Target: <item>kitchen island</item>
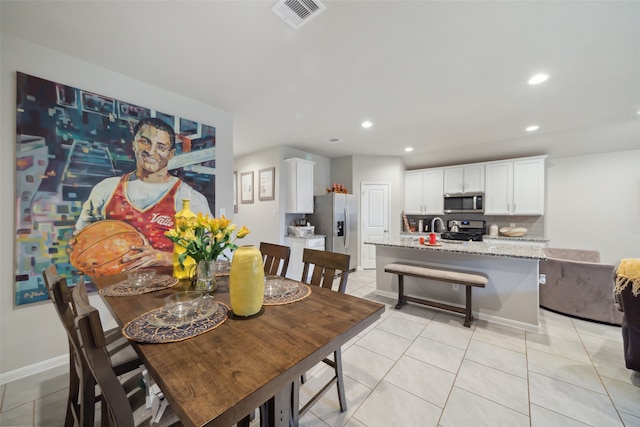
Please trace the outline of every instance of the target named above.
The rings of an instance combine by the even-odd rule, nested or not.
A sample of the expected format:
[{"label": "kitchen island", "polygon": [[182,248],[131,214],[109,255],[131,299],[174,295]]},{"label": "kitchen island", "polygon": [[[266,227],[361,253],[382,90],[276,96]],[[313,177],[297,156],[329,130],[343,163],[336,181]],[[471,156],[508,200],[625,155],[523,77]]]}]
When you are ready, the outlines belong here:
[{"label": "kitchen island", "polygon": [[[439,241],[440,245],[430,246],[421,244],[411,236],[380,241],[364,242],[376,246],[376,285],[378,294],[397,299],[398,287],[398,276],[384,272],[386,264],[399,261],[421,264],[427,266],[479,272],[488,275],[488,282],[485,288],[478,288],[473,290],[473,313],[478,319],[485,320],[534,331],[539,331],[538,272],[538,262],[545,258],[542,248],[529,245],[501,244],[498,240],[480,242]],[[464,307],[465,287],[438,282],[405,277],[405,294],[412,296]]]}]

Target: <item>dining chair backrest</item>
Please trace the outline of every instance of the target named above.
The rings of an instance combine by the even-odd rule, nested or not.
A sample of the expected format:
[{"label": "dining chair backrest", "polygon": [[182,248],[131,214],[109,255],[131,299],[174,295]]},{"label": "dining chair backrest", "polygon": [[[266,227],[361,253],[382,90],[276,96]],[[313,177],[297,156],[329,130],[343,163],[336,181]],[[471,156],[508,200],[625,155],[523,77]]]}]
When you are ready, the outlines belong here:
[{"label": "dining chair backrest", "polygon": [[264,271],[265,275],[277,275],[285,277],[288,269],[290,254],[290,247],[266,242],[260,242],[260,251],[263,257]]},{"label": "dining chair backrest", "polygon": [[[335,278],[340,274],[340,279],[338,287],[338,292],[345,294],[349,271],[350,255],[339,253],[303,248],[303,272],[301,281],[316,286],[332,289]],[[341,348],[339,347],[333,351],[333,359],[326,358],[322,361],[333,369],[333,376],[301,408],[295,419],[303,415],[336,383],[341,412],[347,411],[347,404],[343,376]],[[299,401],[299,385],[297,381],[292,391],[292,401],[296,406]],[[306,375],[302,374],[301,379],[302,384],[306,381]],[[311,267],[314,268],[310,275]]]},{"label": "dining chair backrest", "polygon": [[[301,281],[314,286],[318,286],[331,289],[335,278],[340,274],[340,280],[338,290],[341,294],[345,292],[349,271],[350,255],[326,251],[304,248],[303,253],[303,259],[304,267]],[[313,271],[309,279],[310,266],[313,266]]]},{"label": "dining chair backrest", "polygon": [[[123,383],[114,368],[107,348],[108,344],[100,318],[99,311],[90,304],[85,284],[81,279],[74,287],[71,292],[73,301],[77,310],[77,315],[75,319],[75,329],[81,346],[81,350],[94,377],[101,390],[102,398],[102,414],[102,426],[133,427],[144,425],[151,425],[151,411],[147,408],[145,390],[139,385],[142,379],[141,370],[129,376],[128,380]],[[158,427],[179,425],[179,420],[172,410],[168,407],[158,424],[152,424]]]},{"label": "dining chair backrest", "polygon": [[93,425],[95,410],[95,381],[85,358],[81,351],[81,346],[76,333],[75,324],[76,310],[65,278],[59,276],[55,265],[51,265],[43,271],[43,276],[50,297],[67,335],[69,346],[70,374],[69,383],[69,392],[65,425]]},{"label": "dining chair backrest", "polygon": [[110,425],[128,427],[135,426],[133,414],[127,395],[112,366],[107,349],[107,344],[98,310],[90,305],[84,282],[80,280],[72,290],[72,297],[76,307],[78,315],[75,321],[75,325],[82,352],[86,359],[96,381],[100,387],[102,395],[102,404],[107,406],[107,411],[101,412],[109,417]]}]

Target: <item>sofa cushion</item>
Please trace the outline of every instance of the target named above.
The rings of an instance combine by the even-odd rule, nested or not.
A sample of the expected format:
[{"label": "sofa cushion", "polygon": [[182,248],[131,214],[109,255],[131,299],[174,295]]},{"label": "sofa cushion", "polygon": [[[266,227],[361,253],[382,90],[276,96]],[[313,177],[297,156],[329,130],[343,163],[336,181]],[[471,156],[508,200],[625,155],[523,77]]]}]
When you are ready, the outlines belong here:
[{"label": "sofa cushion", "polygon": [[593,262],[600,263],[600,255],[598,251],[590,250],[571,249],[553,248],[544,248],[544,252],[547,258],[554,258],[568,260],[587,262]]}]

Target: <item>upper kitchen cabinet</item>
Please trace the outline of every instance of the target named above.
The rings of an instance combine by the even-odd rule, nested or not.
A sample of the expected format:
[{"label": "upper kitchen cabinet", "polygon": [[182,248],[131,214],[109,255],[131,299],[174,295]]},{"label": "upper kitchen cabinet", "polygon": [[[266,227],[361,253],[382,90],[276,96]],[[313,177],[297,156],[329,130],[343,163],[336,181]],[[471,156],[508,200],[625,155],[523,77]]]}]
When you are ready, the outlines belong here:
[{"label": "upper kitchen cabinet", "polygon": [[527,158],[496,162],[486,164],[485,213],[489,215],[544,215],[544,191],[545,157]]},{"label": "upper kitchen cabinet", "polygon": [[468,165],[445,168],[444,171],[444,193],[455,193],[478,192],[484,191],[485,186],[485,168],[484,164],[476,164],[474,165]]},{"label": "upper kitchen cabinet", "polygon": [[405,172],[405,214],[442,214],[444,209],[443,198],[443,169],[426,169],[428,170],[411,171]]},{"label": "upper kitchen cabinet", "polygon": [[313,213],[314,209],[313,197],[314,193],[314,184],[313,180],[314,174],[314,162],[298,158],[284,159],[287,170],[287,187],[288,185],[286,208],[286,213]]}]

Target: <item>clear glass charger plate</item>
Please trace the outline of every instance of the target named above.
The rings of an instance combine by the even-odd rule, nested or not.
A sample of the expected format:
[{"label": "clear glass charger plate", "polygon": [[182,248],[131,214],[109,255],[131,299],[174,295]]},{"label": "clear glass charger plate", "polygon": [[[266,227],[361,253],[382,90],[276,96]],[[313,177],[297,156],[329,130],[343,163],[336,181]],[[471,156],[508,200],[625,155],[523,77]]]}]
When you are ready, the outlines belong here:
[{"label": "clear glass charger plate", "polygon": [[[147,343],[168,343],[182,341],[216,329],[226,321],[230,310],[228,306],[221,302],[209,301],[205,303],[213,305],[210,307],[203,307],[203,311],[196,315],[187,319],[181,319],[179,323],[172,323],[174,319],[167,319],[157,315],[158,313],[163,311],[164,307],[152,310],[140,316],[126,324],[122,331],[124,336],[131,340]],[[156,325],[151,323],[161,323],[161,325]]]},{"label": "clear glass charger plate", "polygon": [[160,327],[167,327],[184,325],[201,321],[206,319],[216,314],[220,307],[220,304],[212,300],[206,300],[201,303],[199,307],[192,312],[183,316],[177,316],[171,309],[166,307],[156,311],[146,319],[149,325]]},{"label": "clear glass charger plate", "polygon": [[311,288],[307,285],[303,283],[285,279],[281,281],[277,279],[268,278],[265,282],[265,290],[264,294],[263,305],[278,305],[291,303],[299,301],[305,298],[311,294]]},{"label": "clear glass charger plate", "polygon": [[293,294],[298,291],[299,287],[297,283],[281,278],[268,277],[265,282],[264,295],[265,297],[269,297],[278,298]]},{"label": "clear glass charger plate", "polygon": [[143,285],[134,285],[127,279],[104,288],[99,291],[100,294],[106,296],[126,296],[137,295],[145,293],[152,292],[172,287],[179,283],[178,279],[168,275],[157,275],[149,284]]}]

